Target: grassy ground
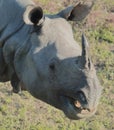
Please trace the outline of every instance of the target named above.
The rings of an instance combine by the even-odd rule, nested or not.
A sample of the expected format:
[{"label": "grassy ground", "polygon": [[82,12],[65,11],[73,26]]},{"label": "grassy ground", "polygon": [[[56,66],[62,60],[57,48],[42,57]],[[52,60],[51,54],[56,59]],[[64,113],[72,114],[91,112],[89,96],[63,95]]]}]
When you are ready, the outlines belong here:
[{"label": "grassy ground", "polygon": [[[114,74],[114,0],[97,0],[95,5],[87,19],[79,23],[70,23],[73,25],[74,35],[76,39],[80,42],[80,37],[82,32],[84,32],[88,38],[90,44],[92,59],[96,67],[99,78],[103,87],[103,91],[99,106],[98,105],[98,110],[94,116],[88,119],[76,121],[73,121],[66,118],[64,114],[60,111],[32,97],[28,92],[24,92],[20,95],[15,94],[11,94],[11,87],[9,83],[0,84],[0,130],[114,130]],[[73,0],[63,0],[59,2],[56,0],[36,0],[44,9],[45,12],[53,13],[70,4],[73,3]]]}]

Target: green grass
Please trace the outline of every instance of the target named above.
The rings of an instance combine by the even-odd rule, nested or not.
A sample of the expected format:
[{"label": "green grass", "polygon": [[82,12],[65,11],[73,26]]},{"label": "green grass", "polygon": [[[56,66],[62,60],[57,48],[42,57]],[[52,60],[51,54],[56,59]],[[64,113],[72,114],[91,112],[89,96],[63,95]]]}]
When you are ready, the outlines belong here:
[{"label": "green grass", "polygon": [[[84,31],[89,41],[90,45],[91,56],[94,63],[97,69],[97,73],[98,75],[103,88],[102,96],[98,107],[98,110],[94,116],[88,119],[76,121],[69,120],[62,112],[54,108],[49,105],[38,100],[32,97],[28,92],[24,92],[20,95],[15,94],[11,94],[11,87],[9,83],[0,84],[0,130],[114,130],[114,24],[106,21],[104,16],[104,19],[100,19],[97,21],[101,24],[96,24],[95,26],[91,27],[87,27],[85,26],[86,20],[76,26],[74,25],[73,27],[75,39],[79,42],[84,28]],[[114,1],[112,0],[106,1],[108,0],[102,0],[104,1],[97,0],[96,4],[94,7],[93,11],[98,10],[103,10],[105,6],[106,7],[107,11],[112,7],[114,7]],[[40,3],[46,7],[46,12],[48,12],[48,10],[46,6],[49,5],[52,1],[50,0],[39,0]],[[53,0],[53,3],[55,2],[55,6],[53,10],[58,8],[59,9],[61,7],[56,7],[58,4],[56,0]],[[62,6],[65,4],[61,5]]]}]

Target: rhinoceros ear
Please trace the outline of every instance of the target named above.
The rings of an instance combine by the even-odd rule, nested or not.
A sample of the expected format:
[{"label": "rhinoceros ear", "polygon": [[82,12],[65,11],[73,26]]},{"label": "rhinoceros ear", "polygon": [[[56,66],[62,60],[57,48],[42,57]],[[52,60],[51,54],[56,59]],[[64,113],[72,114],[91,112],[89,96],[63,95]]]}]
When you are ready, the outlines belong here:
[{"label": "rhinoceros ear", "polygon": [[81,63],[82,67],[86,68],[87,69],[91,69],[92,65],[91,66],[91,61],[89,53],[89,45],[86,38],[84,34],[82,34],[82,50]]},{"label": "rhinoceros ear", "polygon": [[28,5],[26,8],[25,12],[24,13],[23,18],[25,23],[31,25],[39,25],[43,23],[44,19],[43,11],[41,7],[32,5]]},{"label": "rhinoceros ear", "polygon": [[67,8],[63,10],[59,13],[57,14],[60,16],[68,20],[76,21],[80,21],[86,17],[90,11],[94,3],[93,1],[87,0],[88,1],[81,3],[83,2],[79,2],[74,6],[70,6]]}]

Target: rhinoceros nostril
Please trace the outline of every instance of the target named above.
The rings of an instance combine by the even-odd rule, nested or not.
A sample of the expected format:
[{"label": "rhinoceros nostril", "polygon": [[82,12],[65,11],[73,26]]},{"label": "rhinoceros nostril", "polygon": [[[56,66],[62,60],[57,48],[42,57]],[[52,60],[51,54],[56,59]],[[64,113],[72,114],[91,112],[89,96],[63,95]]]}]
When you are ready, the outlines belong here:
[{"label": "rhinoceros nostril", "polygon": [[81,111],[82,114],[86,114],[95,112],[95,109],[93,108],[91,109],[87,108],[83,108]]},{"label": "rhinoceros nostril", "polygon": [[81,112],[82,114],[86,114],[90,112],[86,109],[82,109]]}]

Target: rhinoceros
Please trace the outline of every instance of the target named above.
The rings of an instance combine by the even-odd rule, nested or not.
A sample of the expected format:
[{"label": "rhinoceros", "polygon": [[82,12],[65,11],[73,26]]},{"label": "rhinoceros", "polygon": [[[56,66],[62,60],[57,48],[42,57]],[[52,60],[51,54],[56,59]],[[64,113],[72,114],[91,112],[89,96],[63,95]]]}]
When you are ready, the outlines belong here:
[{"label": "rhinoceros", "polygon": [[75,41],[70,23],[67,21],[80,21],[85,18],[90,11],[92,6],[93,6],[93,2],[89,0],[83,3],[78,2],[75,6],[70,6],[64,9],[58,13],[51,15],[43,13],[43,9],[30,0],[0,0],[0,64],[0,82],[10,81],[13,87],[13,91],[16,92],[20,91],[21,87],[24,88],[32,95],[36,98],[41,100],[63,111],[68,118],[73,119],[77,119],[86,118],[92,116],[96,111],[99,100],[101,93],[101,86],[97,77],[96,73],[95,68],[91,60],[89,52],[89,45],[86,38],[84,34],[82,36],[82,47]]}]

